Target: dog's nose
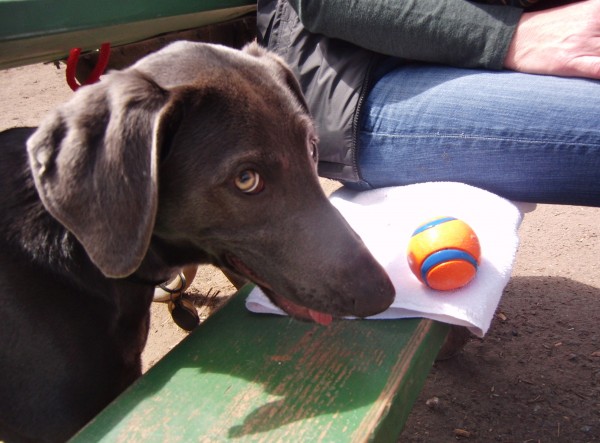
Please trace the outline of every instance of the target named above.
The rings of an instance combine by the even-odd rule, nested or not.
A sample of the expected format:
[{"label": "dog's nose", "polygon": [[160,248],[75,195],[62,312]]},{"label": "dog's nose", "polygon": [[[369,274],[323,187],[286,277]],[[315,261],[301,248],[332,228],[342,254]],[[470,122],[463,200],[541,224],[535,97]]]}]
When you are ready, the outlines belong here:
[{"label": "dog's nose", "polygon": [[360,317],[368,317],[384,311],[393,303],[395,296],[395,289],[387,273],[382,269],[373,275],[366,282],[362,282],[359,286],[354,288],[357,292],[354,298],[354,303],[352,315]]}]

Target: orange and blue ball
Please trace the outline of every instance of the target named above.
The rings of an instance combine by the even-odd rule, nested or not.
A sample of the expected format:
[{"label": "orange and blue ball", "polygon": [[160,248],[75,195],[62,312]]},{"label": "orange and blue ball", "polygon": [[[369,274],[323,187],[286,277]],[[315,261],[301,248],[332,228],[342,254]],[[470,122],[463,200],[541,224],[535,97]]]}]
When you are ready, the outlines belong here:
[{"label": "orange and blue ball", "polygon": [[475,277],[481,259],[481,249],[478,237],[470,226],[463,221],[452,217],[439,217],[420,226],[414,231],[408,245],[408,262],[411,270],[420,281],[432,289],[447,291],[457,289],[466,285]]}]

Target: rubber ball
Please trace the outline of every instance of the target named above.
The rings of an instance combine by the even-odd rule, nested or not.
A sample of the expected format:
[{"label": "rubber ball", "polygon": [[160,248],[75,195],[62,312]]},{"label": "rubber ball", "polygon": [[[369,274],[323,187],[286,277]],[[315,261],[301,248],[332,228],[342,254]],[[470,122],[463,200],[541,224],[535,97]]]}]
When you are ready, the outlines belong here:
[{"label": "rubber ball", "polygon": [[479,239],[471,227],[463,221],[453,217],[446,216],[437,218],[421,225],[414,231],[408,245],[407,258],[411,270],[420,281],[432,289],[443,291],[455,290],[466,285],[476,276],[481,256],[481,249]]}]

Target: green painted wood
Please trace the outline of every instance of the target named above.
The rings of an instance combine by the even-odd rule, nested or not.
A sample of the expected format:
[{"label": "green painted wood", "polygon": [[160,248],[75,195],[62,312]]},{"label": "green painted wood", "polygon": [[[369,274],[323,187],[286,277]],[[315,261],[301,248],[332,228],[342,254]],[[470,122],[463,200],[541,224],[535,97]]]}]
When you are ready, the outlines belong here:
[{"label": "green painted wood", "polygon": [[448,330],[447,325],[428,320],[352,321],[336,321],[328,327],[296,321],[286,317],[257,315],[245,311],[244,300],[251,287],[246,287],[224,308],[211,317],[177,346],[75,437],[72,442],[120,441],[167,442],[184,441],[284,441],[297,442],[396,441]]},{"label": "green painted wood", "polygon": [[109,42],[114,46],[133,42],[168,32],[189,29],[230,20],[255,10],[257,2],[246,0],[134,0],[119,1],[109,0],[0,0],[0,69],[37,62],[51,61],[65,57],[71,48],[80,47],[85,50],[95,50],[104,42]]}]

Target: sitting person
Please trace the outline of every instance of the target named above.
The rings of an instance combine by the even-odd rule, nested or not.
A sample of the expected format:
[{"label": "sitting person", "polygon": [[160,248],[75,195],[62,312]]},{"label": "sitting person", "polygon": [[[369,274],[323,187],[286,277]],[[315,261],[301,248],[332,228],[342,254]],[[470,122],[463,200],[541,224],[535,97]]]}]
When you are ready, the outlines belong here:
[{"label": "sitting person", "polygon": [[[600,102],[600,0],[577,2],[538,0],[421,0],[416,2],[324,0],[258,0],[258,41],[279,55],[294,69],[319,130],[319,175],[340,181],[357,190],[434,181],[456,181],[479,187],[512,200],[542,203],[600,206],[600,129],[598,114]],[[470,337],[466,328],[454,327],[439,355],[440,359],[452,357]]]},{"label": "sitting person", "polygon": [[514,0],[508,3],[537,6],[529,12],[518,7],[493,4],[505,1],[423,0],[416,2],[326,0],[259,0],[258,5],[259,42],[283,57],[296,73],[320,132],[319,175],[338,180],[358,190],[431,181],[455,181],[470,184],[513,200],[544,203],[600,206],[600,130],[597,114],[600,104],[600,81],[600,70],[600,0],[591,0],[543,9],[550,2]]}]

